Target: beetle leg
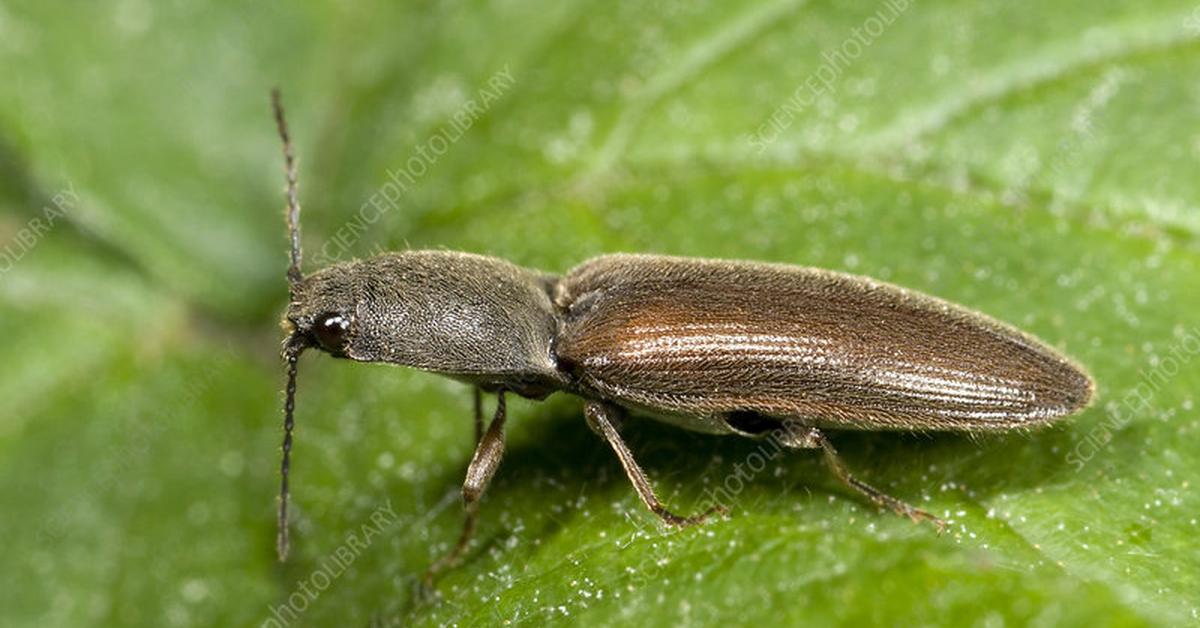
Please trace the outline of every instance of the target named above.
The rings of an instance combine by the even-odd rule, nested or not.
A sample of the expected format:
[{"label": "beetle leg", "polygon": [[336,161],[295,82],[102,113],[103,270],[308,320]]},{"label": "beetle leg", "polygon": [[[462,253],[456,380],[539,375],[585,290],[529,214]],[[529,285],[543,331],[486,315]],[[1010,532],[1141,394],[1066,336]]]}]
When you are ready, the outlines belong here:
[{"label": "beetle leg", "polygon": [[846,467],[832,444],[819,429],[812,427],[796,429],[790,424],[782,431],[786,434],[782,441],[787,446],[798,448],[819,448],[823,451],[825,462],[842,483],[864,495],[878,506],[888,508],[900,515],[909,517],[913,522],[929,521],[937,527],[939,534],[944,531],[947,525],[945,521],[921,509],[912,506],[879,490],[855,477]]},{"label": "beetle leg", "polygon": [[613,407],[599,402],[590,401],[585,404],[585,416],[590,428],[602,437],[613,449],[642,502],[667,525],[679,527],[686,527],[702,522],[715,513],[728,513],[727,509],[720,505],[714,506],[700,514],[688,517],[677,515],[668,510],[658,499],[647,477],[634,458],[632,453],[620,436],[616,423],[619,411]]},{"label": "beetle leg", "polygon": [[476,385],[473,389],[474,422],[475,436],[474,444],[477,447],[483,436],[484,424],[482,410],[482,389]]},{"label": "beetle leg", "polygon": [[[477,447],[468,468],[462,491],[466,516],[460,536],[454,548],[447,554],[431,565],[425,573],[423,581],[427,589],[431,589],[435,576],[441,571],[456,564],[468,546],[475,531],[478,515],[479,501],[499,466],[504,451],[504,436],[503,429],[506,418],[506,405],[503,389],[498,394],[496,412],[487,430],[478,441]],[[480,412],[481,402],[479,389],[476,388],[476,407],[477,433],[481,432],[482,424]]]}]

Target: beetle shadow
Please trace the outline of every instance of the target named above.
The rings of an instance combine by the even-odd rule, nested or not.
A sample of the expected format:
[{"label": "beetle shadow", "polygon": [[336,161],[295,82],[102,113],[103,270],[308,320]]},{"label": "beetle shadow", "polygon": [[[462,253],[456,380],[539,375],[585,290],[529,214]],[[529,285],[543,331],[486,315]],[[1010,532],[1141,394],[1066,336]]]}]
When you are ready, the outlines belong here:
[{"label": "beetle shadow", "polygon": [[[1040,430],[990,433],[827,431],[851,473],[888,491],[903,491],[902,499],[948,486],[966,499],[982,501],[1001,493],[1059,483],[1075,472],[1067,454],[1075,443],[1068,428],[1050,427]],[[507,452],[492,499],[548,481],[561,483],[575,495],[585,490],[622,490],[641,508],[611,448],[587,427],[579,404],[555,404],[536,415],[534,432],[518,442]],[[693,433],[644,416],[628,417],[621,429],[624,439],[668,506],[673,493],[695,493],[677,488],[733,474],[753,456],[773,450],[763,439]],[[843,485],[830,472],[818,450],[783,449],[773,461],[788,476],[782,480],[770,472],[754,474],[748,484],[757,487],[783,486],[788,478],[809,484],[812,490],[866,500]]]},{"label": "beetle shadow", "polygon": [[[633,526],[658,525],[654,517],[642,507],[610,447],[587,427],[578,400],[556,399],[548,403],[510,412],[510,446],[482,505],[478,536],[463,562],[485,559],[496,549],[520,542],[552,538],[575,517],[610,508],[639,520]],[[901,499],[917,504],[921,495],[931,495],[938,511],[957,511],[956,502],[980,503],[998,494],[1058,483],[1073,471],[1066,455],[1073,443],[1069,429],[1051,428],[1040,431],[982,435],[945,433],[829,432],[847,467],[861,479]],[[754,456],[763,454],[765,441],[739,437],[696,434],[639,415],[626,419],[621,433],[667,506],[686,516],[699,508],[704,490],[697,487],[718,485]],[[854,501],[874,513],[876,509],[865,498],[840,483],[826,467],[818,450],[782,450],[765,471],[746,478],[746,486],[759,495],[798,489]],[[433,486],[452,491],[461,485],[466,462],[430,480]],[[449,528],[430,530],[429,538],[438,540],[440,550],[453,541],[459,529],[452,522]],[[754,511],[756,504],[733,502],[731,520],[736,523],[739,512]],[[452,520],[442,515],[429,524],[442,527]],[[889,512],[878,511],[881,518],[894,516]]]}]

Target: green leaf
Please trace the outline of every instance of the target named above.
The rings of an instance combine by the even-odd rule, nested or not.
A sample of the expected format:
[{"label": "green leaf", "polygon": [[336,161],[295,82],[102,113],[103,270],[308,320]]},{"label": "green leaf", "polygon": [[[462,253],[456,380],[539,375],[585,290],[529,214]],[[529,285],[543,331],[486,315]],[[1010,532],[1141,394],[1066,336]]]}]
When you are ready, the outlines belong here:
[{"label": "green leaf", "polygon": [[[930,2],[557,4],[523,2],[405,7],[370,2],[281,7],[179,6],[130,0],[112,6],[17,2],[0,8],[0,297],[0,317],[9,333],[0,355],[0,534],[9,544],[0,574],[0,615],[5,625],[200,625],[667,624],[1178,625],[1200,619],[1200,472],[1200,330],[1199,95],[1200,17],[1191,3],[980,6]],[[1100,386],[1094,407],[1048,430],[986,437],[853,433],[833,437],[849,465],[865,479],[952,521],[947,535],[879,511],[842,489],[810,451],[766,456],[757,441],[692,434],[647,420],[629,420],[624,433],[667,504],[687,513],[720,489],[731,495],[731,516],[687,531],[664,530],[636,499],[615,458],[584,424],[576,398],[511,402],[507,456],[484,501],[478,535],[462,565],[443,576],[436,604],[414,595],[422,571],[455,543],[462,520],[456,494],[471,451],[471,396],[467,387],[420,372],[303,356],[293,466],[293,556],[277,564],[274,543],[282,376],[275,319],[286,300],[281,159],[266,101],[270,86],[282,86],[299,152],[308,266],[385,249],[442,247],[489,254],[558,273],[599,252],[636,251],[777,261],[863,273],[961,303],[1032,331],[1086,364]]]}]

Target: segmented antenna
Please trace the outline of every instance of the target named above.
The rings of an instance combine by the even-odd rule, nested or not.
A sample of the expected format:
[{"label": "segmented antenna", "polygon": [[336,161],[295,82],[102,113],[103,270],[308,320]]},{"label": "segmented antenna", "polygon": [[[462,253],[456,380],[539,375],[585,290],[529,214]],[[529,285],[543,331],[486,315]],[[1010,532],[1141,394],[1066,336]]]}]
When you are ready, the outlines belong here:
[{"label": "segmented antenna", "polygon": [[300,208],[297,191],[297,179],[296,162],[279,90],[275,88],[271,93],[272,105],[279,135],[283,146],[287,184],[287,224],[290,240],[290,265],[287,272],[289,283],[293,289],[302,280],[301,263],[302,254],[301,249],[299,220]]},{"label": "segmented antenna", "polygon": [[286,560],[289,548],[288,527],[288,506],[289,490],[288,486],[293,429],[298,357],[300,352],[295,343],[289,342],[285,352],[285,359],[287,363],[287,380],[284,413],[284,437],[282,447],[281,477],[277,532],[277,551],[280,562]]},{"label": "segmented antenna", "polygon": [[[287,365],[287,380],[285,398],[280,489],[278,516],[277,551],[280,561],[285,560],[289,550],[288,527],[288,511],[290,458],[293,430],[298,357],[305,345],[300,338],[294,335],[285,342],[283,355]],[[283,148],[287,186],[287,206],[286,219],[290,241],[290,262],[287,274],[291,296],[296,297],[297,287],[302,280],[301,263],[302,258],[299,225],[300,206],[298,200],[296,162],[281,100],[280,91],[276,88],[271,91],[272,108]]]}]

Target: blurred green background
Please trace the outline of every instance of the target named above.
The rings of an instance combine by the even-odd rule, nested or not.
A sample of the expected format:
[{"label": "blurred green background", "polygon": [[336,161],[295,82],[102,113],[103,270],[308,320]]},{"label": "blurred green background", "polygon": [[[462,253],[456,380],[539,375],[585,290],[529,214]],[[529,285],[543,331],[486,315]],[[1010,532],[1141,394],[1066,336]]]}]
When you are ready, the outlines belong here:
[{"label": "blurred green background", "polygon": [[[51,2],[0,2],[0,397],[0,622],[6,626],[120,626],[673,624],[1176,625],[1200,622],[1200,425],[1194,392],[1200,384],[1200,16],[1195,1],[1018,3],[888,2],[405,3]],[[987,437],[842,434],[834,440],[862,477],[953,521],[946,536],[877,510],[840,488],[812,454],[782,456],[746,484],[729,519],[677,533],[660,528],[638,502],[609,450],[586,429],[574,398],[510,404],[509,453],[484,503],[479,537],[465,564],[441,581],[442,603],[424,606],[413,599],[414,578],[457,537],[460,516],[454,499],[472,447],[468,388],[415,371],[304,356],[300,370],[292,559],[280,566],[273,550],[282,378],[277,320],[286,301],[281,158],[266,99],[270,86],[282,86],[299,152],[308,262],[389,179],[467,111],[478,113],[394,205],[344,247],[346,258],[385,249],[442,247],[485,253],[559,273],[599,252],[638,251],[782,261],[868,274],[965,304],[1025,328],[1075,356],[1097,376],[1101,395],[1092,409],[1048,432]],[[690,434],[646,421],[630,421],[626,435],[669,504],[687,512],[758,448],[755,442]],[[345,569],[329,567],[387,506],[394,510]],[[474,111],[497,72],[513,79]]]}]

